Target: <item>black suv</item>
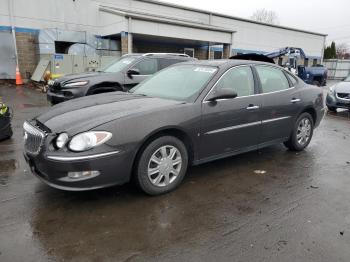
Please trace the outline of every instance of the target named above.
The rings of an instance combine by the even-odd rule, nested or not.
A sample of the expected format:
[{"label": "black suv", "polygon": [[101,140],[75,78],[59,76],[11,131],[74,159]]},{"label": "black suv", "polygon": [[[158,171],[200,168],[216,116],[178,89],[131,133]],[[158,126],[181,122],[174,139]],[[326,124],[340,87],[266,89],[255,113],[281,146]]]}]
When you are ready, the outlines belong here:
[{"label": "black suv", "polygon": [[194,60],[196,60],[185,54],[169,53],[149,53],[145,54],[133,54],[125,55],[102,70],[97,72],[69,75],[53,80],[49,80],[49,88],[47,94],[47,99],[53,104],[84,96],[115,91],[127,91],[150,76],[162,69],[176,63]]}]

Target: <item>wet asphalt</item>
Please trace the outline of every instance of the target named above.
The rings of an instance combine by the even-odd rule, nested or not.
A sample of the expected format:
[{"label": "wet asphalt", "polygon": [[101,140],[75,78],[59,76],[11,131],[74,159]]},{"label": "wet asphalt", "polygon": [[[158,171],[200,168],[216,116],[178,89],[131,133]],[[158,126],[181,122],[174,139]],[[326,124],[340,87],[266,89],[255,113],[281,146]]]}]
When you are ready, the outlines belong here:
[{"label": "wet asphalt", "polygon": [[176,191],[163,196],[151,197],[144,195],[132,185],[128,185],[88,192],[65,192],[50,188],[32,175],[22,155],[22,127],[23,121],[49,109],[45,95],[35,90],[23,87],[18,88],[0,85],[0,94],[5,102],[14,108],[15,113],[13,123],[14,135],[12,139],[0,143],[0,261],[291,261],[350,261],[350,111],[343,111],[336,114],[327,114],[320,126],[315,132],[310,146],[302,153],[290,152],[280,145],[190,168],[184,182]]}]

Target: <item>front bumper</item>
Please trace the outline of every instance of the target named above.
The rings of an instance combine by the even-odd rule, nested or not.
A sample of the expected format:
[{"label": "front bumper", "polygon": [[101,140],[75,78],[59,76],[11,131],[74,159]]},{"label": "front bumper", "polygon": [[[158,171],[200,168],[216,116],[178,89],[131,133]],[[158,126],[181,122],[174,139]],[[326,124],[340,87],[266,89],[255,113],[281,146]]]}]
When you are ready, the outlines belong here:
[{"label": "front bumper", "polygon": [[341,108],[350,109],[350,100],[344,99],[340,99],[337,97],[328,93],[326,99],[326,104],[328,107]]},{"label": "front bumper", "polygon": [[[41,154],[37,156],[32,156],[24,152],[24,156],[32,171],[38,178],[50,186],[58,189],[70,191],[82,191],[102,188],[114,185],[120,185],[129,181],[132,167],[132,162],[130,157],[124,152],[113,151],[114,152],[85,155],[83,158],[77,158],[62,156],[58,156],[54,159],[50,159],[49,156],[45,156]],[[88,176],[81,179],[76,179],[68,177],[68,172],[80,172],[82,171],[99,171],[100,175],[88,177]]]},{"label": "front bumper", "polygon": [[48,91],[47,94],[47,99],[50,103],[55,104],[63,102],[71,99],[72,98],[66,97],[62,94],[54,93],[50,91]]},{"label": "front bumper", "polygon": [[52,87],[50,85],[47,94],[47,100],[53,104],[55,104],[70,100],[72,99],[81,97],[86,95],[86,91],[88,88],[87,86],[74,88],[66,89],[55,89]]}]

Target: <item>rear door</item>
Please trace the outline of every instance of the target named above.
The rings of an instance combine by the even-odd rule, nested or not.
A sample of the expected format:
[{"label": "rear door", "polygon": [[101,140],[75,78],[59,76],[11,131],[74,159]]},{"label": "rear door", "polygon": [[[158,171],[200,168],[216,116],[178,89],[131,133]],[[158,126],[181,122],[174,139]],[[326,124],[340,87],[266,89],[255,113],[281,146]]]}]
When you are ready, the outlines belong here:
[{"label": "rear door", "polygon": [[15,79],[16,63],[15,49],[14,47],[13,40],[11,32],[0,32],[0,79]]},{"label": "rear door", "polygon": [[209,94],[220,88],[229,88],[234,90],[238,96],[232,99],[224,99],[211,102],[204,100],[202,104],[201,139],[200,159],[208,159],[228,155],[240,151],[256,149],[258,143],[261,130],[260,109],[261,111],[261,97],[256,95],[255,83],[252,70],[250,66],[238,66],[227,70],[218,81]]},{"label": "rear door", "polygon": [[124,86],[127,90],[132,88],[144,80],[151,76],[158,71],[159,71],[159,66],[158,59],[145,57],[145,58],[138,62],[131,68],[129,69],[136,69],[141,73],[138,75],[128,76],[126,73],[125,77],[125,81]]},{"label": "rear door", "polygon": [[262,109],[261,113],[262,117],[262,133],[260,141],[261,146],[272,144],[285,139],[289,137],[293,128],[296,116],[301,109],[301,98],[298,90],[295,86],[297,82],[296,78],[293,82],[287,78],[286,72],[279,68],[271,66],[257,65],[255,67],[260,84],[262,103]]}]

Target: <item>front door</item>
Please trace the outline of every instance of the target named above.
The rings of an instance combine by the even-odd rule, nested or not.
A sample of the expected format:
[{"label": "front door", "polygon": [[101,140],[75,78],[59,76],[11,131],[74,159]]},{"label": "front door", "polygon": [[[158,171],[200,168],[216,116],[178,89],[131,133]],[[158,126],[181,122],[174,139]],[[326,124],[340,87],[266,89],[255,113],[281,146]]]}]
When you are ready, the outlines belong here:
[{"label": "front door", "polygon": [[133,76],[126,74],[125,76],[125,80],[124,87],[128,90],[132,88],[149,77],[151,76],[159,70],[158,67],[158,60],[155,58],[147,58],[147,57],[142,60],[134,65],[131,69],[136,69],[139,71],[139,75],[131,75]]},{"label": "front door", "polygon": [[248,66],[234,67],[225,72],[215,86],[212,91],[219,88],[232,88],[238,95],[236,98],[219,100],[212,102],[204,100],[202,106],[201,137],[201,143],[200,158],[203,160],[222,156],[229,155],[235,152],[247,150],[252,150],[257,148],[258,140],[261,130],[261,124],[260,115],[261,105],[260,96],[254,95],[256,91],[252,69]]},{"label": "front door", "polygon": [[256,67],[258,77],[260,80],[262,103],[262,109],[261,113],[262,119],[262,134],[260,144],[265,145],[272,144],[280,140],[284,140],[289,137],[295,122],[295,117],[301,109],[301,98],[298,89],[293,86],[297,84],[295,77],[289,76],[296,82],[288,81],[286,74],[281,69],[274,67],[261,65]]}]

